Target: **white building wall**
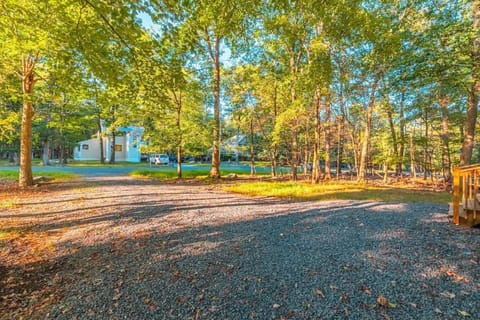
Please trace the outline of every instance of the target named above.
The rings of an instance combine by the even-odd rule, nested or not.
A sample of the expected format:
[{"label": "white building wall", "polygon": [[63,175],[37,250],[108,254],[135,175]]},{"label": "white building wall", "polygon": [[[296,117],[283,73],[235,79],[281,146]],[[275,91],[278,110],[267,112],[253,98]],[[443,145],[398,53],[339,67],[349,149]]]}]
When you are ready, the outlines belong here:
[{"label": "white building wall", "polygon": [[[122,150],[115,152],[115,160],[120,161],[135,162],[137,163],[141,161],[140,144],[141,146],[141,136],[143,132],[143,128],[129,127],[133,130],[127,133],[123,136],[116,136],[115,141],[115,145],[120,145]],[[99,138],[90,139],[78,142],[77,146],[74,150],[74,160],[100,160],[100,143]],[[110,159],[111,149],[111,139],[108,137],[103,138],[105,160],[107,161]]]}]

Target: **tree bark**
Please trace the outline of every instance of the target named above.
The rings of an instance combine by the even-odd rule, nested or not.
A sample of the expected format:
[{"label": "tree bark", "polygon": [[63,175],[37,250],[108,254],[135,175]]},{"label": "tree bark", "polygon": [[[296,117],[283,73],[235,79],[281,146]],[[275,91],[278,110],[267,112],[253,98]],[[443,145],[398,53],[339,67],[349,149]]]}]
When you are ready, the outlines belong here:
[{"label": "tree bark", "polygon": [[415,135],[415,127],[413,127],[412,131],[410,134],[409,145],[410,143],[410,169],[411,177],[414,179],[416,179],[416,170],[415,151],[414,137]]},{"label": "tree bark", "polygon": [[442,129],[441,133],[442,145],[442,173],[445,181],[450,181],[451,177],[451,161],[449,145],[450,136],[449,133],[449,116],[448,107],[449,101],[448,97],[445,96],[440,99],[441,113],[441,121]]},{"label": "tree bark", "polygon": [[[272,177],[276,177],[277,173],[276,174],[277,160],[277,146],[275,142],[272,147],[271,156],[271,175]],[[275,125],[277,117],[277,85],[275,80],[274,88],[273,113],[273,124]]]},{"label": "tree bark", "polygon": [[364,182],[366,177],[366,167],[368,148],[370,140],[371,129],[373,113],[373,109],[375,104],[375,98],[376,90],[378,86],[378,77],[377,75],[372,85],[369,102],[367,107],[366,114],[366,121],[361,151],[360,158],[359,170],[357,180],[360,182]]},{"label": "tree bark", "polygon": [[111,152],[110,157],[109,164],[115,164],[115,150],[116,138],[116,134],[115,129],[113,129],[111,135],[111,146],[110,148]]},{"label": "tree bark", "polygon": [[20,141],[20,158],[19,181],[19,187],[24,188],[33,185],[32,160],[32,125],[34,113],[33,102],[33,96],[35,82],[34,73],[36,62],[38,58],[38,54],[34,57],[25,54],[22,58],[22,68],[23,66],[22,79],[23,105],[22,110],[21,136]]},{"label": "tree bark", "polygon": [[213,97],[214,95],[214,114],[213,135],[212,158],[212,163],[210,173],[210,177],[215,179],[220,178],[220,63],[219,59],[220,51],[220,38],[216,37],[214,41],[214,50],[210,45],[210,40],[209,42],[210,54],[212,59],[214,76]]},{"label": "tree bark", "polygon": [[[297,124],[298,126],[297,120],[294,120],[292,131],[292,165],[291,163],[292,178],[295,182],[298,178],[297,172],[298,158],[298,131]],[[294,54],[294,50],[292,48],[290,59],[290,71],[291,75],[290,86],[290,96],[291,94],[290,101],[293,105],[296,100],[295,82],[296,70]]]},{"label": "tree bark", "polygon": [[100,151],[100,163],[103,164],[105,163],[105,154],[103,136],[103,130],[102,130],[100,114],[99,113],[97,118],[98,134]]},{"label": "tree bark", "polygon": [[295,122],[292,132],[292,166],[291,164],[292,178],[295,182],[298,178],[297,170],[298,160],[298,134],[297,125]]},{"label": "tree bark", "polygon": [[[393,118],[393,113],[392,106],[388,105],[387,108],[387,115],[390,129],[391,133],[393,152],[394,156],[397,160],[399,158],[399,154],[397,142],[397,138],[394,125]],[[396,172],[396,176],[400,175],[401,170],[401,166],[400,169],[400,173],[397,165]]]},{"label": "tree bark", "polygon": [[325,179],[330,180],[331,178],[331,163],[330,165],[331,158],[330,151],[331,147],[330,142],[330,120],[331,114],[330,97],[331,96],[327,95],[325,103],[325,115],[324,130],[325,144]]},{"label": "tree bark", "polygon": [[50,142],[48,136],[47,136],[43,142],[42,151],[42,162],[44,166],[50,165],[49,164],[49,160],[50,146]]},{"label": "tree bark", "polygon": [[177,146],[176,150],[177,156],[177,178],[180,179],[182,178],[182,157],[183,149],[182,151],[183,135],[181,117],[183,107],[182,90],[177,93],[175,88],[173,88],[172,93],[174,101],[176,108],[176,116],[177,138]]},{"label": "tree bark", "polygon": [[425,133],[424,156],[423,162],[424,176],[424,180],[426,180],[428,171],[427,169],[429,161],[428,162],[429,146],[429,142],[428,144],[429,138],[429,132],[428,127],[429,123],[428,121],[429,119],[427,110],[426,109],[424,115],[425,129]]},{"label": "tree bark", "polygon": [[472,71],[473,83],[469,95],[467,105],[467,112],[465,122],[465,126],[464,139],[462,147],[462,151],[460,161],[460,165],[467,165],[471,163],[472,156],[473,152],[475,131],[478,108],[478,104],[480,92],[480,0],[475,0],[472,5],[473,17],[473,28],[475,36],[472,55],[473,64]]},{"label": "tree bark", "polygon": [[405,89],[402,88],[402,92],[399,111],[400,123],[400,141],[399,158],[397,161],[397,167],[396,169],[397,173],[400,177],[402,176],[403,168],[403,163],[405,155],[405,118],[404,113],[405,93]]},{"label": "tree bark", "polygon": [[256,172],[255,167],[255,163],[254,144],[254,135],[253,118],[253,114],[250,120],[250,152],[251,160],[250,167],[251,171],[250,174],[251,176],[255,176]]},{"label": "tree bark", "polygon": [[114,105],[111,110],[112,114],[112,125],[111,140],[111,144],[110,148],[111,152],[110,157],[109,164],[115,164],[115,153],[116,133],[116,127],[115,129],[116,123],[116,108]]},{"label": "tree bark", "polygon": [[320,179],[319,155],[320,145],[320,93],[318,88],[315,93],[314,104],[314,118],[315,116],[314,125],[314,147],[313,154],[312,175],[312,183],[319,183]]}]

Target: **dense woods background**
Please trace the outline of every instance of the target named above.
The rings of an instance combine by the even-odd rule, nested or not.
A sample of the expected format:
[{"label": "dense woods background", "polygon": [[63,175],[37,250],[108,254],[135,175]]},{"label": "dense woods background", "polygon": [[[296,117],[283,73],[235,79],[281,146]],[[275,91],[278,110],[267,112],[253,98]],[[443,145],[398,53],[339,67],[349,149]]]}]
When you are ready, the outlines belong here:
[{"label": "dense woods background", "polygon": [[480,151],[475,143],[480,82],[480,0],[356,0],[326,1],[246,0],[242,1],[98,0],[53,0],[47,1],[3,0],[0,5],[0,154],[12,159],[16,152],[20,159],[20,186],[32,185],[31,155],[67,159],[78,141],[96,136],[115,136],[117,127],[133,125],[144,127],[148,151],[195,156],[209,156],[212,160],[211,177],[219,177],[221,142],[235,135],[245,135],[248,141],[245,152],[249,159],[269,161],[274,169],[280,164],[291,166],[293,179],[297,179],[297,169],[312,166],[312,182],[342,174],[341,168],[351,168],[362,181],[373,167],[400,175],[442,176],[448,181],[452,166],[480,161]]}]

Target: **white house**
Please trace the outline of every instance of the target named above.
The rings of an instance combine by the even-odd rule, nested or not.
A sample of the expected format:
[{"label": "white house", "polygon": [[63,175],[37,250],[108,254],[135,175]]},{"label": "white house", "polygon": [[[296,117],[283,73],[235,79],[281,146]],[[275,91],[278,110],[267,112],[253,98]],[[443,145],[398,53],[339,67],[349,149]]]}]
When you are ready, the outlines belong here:
[{"label": "white house", "polygon": [[[118,128],[117,132],[124,134],[115,136],[115,161],[137,162],[136,163],[140,162],[141,158],[140,146],[142,145],[142,135],[144,131],[143,128],[131,126],[132,127],[126,127]],[[100,141],[99,137],[94,138],[78,142],[77,146],[74,150],[74,160],[100,160]],[[109,159],[111,154],[111,135],[103,138],[103,146],[105,159]]]}]

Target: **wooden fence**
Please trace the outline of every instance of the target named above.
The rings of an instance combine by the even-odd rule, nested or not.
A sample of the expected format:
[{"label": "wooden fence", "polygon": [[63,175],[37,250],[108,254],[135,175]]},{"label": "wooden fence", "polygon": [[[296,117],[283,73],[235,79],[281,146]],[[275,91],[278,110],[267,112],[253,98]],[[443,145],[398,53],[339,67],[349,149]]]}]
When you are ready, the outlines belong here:
[{"label": "wooden fence", "polygon": [[464,166],[453,169],[453,174],[453,223],[457,225],[465,225],[472,226],[480,224],[480,164]]}]

